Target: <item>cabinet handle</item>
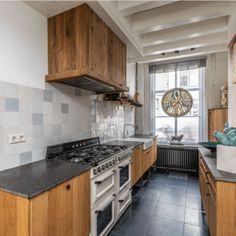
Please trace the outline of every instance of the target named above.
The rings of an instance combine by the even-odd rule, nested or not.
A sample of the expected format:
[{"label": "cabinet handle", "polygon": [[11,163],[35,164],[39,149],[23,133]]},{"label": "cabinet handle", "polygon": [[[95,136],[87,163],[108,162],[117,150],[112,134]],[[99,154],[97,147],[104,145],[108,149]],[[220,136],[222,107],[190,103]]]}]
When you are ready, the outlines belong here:
[{"label": "cabinet handle", "polygon": [[209,194],[211,193],[206,193],[207,196],[211,195]]},{"label": "cabinet handle", "polygon": [[124,200],[120,200],[117,202],[121,203],[125,201]]},{"label": "cabinet handle", "polygon": [[70,190],[71,186],[69,183],[67,186],[66,184],[66,189],[69,190]]}]

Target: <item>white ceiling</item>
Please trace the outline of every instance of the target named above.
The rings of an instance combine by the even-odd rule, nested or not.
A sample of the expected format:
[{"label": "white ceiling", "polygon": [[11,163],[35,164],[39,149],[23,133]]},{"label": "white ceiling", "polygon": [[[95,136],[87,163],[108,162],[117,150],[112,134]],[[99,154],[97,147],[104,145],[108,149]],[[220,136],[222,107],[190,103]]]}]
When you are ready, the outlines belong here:
[{"label": "white ceiling", "polygon": [[86,2],[94,9],[97,13],[118,35],[128,46],[128,52],[127,56],[129,62],[141,62],[160,61],[191,56],[201,55],[216,52],[227,51],[227,40],[228,18],[232,13],[236,11],[236,2],[224,1],[151,1],[97,1],[30,1],[26,3],[44,16],[50,17],[64,11]]}]

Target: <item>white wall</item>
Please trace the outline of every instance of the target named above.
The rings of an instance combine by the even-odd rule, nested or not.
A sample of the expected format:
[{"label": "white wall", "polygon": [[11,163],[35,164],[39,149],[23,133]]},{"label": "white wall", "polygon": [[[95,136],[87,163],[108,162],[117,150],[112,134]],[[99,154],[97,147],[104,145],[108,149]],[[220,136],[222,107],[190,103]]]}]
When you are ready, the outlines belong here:
[{"label": "white wall", "polygon": [[214,108],[220,108],[221,106],[221,88],[223,85],[227,85],[228,77],[228,57],[227,52],[223,52],[221,53],[217,53],[211,54],[207,56],[206,75],[206,103],[207,109]]},{"label": "white wall", "polygon": [[135,71],[136,73],[135,67],[135,63],[130,63],[132,64],[127,64],[127,74],[126,72],[127,78],[126,76],[127,80],[127,85],[129,88],[129,92],[131,96],[134,96],[135,92]]},{"label": "white wall", "polygon": [[[229,65],[228,81],[229,91],[229,122],[231,126],[236,126],[236,84],[232,84],[231,77],[231,73],[230,62]],[[230,43],[230,41],[235,33],[236,33],[236,13],[230,17],[229,22],[228,40]]]},{"label": "white wall", "polygon": [[1,81],[38,88],[44,88],[45,84],[45,76],[47,73],[47,19],[22,2],[0,2],[0,81]]}]

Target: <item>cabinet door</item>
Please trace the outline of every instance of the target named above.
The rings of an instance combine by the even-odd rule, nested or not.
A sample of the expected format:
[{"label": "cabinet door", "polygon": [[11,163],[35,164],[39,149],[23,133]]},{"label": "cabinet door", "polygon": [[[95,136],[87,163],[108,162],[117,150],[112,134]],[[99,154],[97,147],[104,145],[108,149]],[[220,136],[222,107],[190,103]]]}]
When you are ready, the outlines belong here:
[{"label": "cabinet door", "polygon": [[87,172],[77,177],[76,177],[34,198],[30,202],[30,218],[31,222],[30,226],[31,234],[33,236],[46,236],[53,235],[62,236],[66,235],[71,236],[85,236],[89,235],[90,229],[90,195],[89,172]]},{"label": "cabinet door", "polygon": [[126,86],[126,46],[108,27],[108,76],[109,82],[111,82],[120,88],[125,88]]},{"label": "cabinet door", "polygon": [[215,137],[213,135],[214,132],[217,131],[223,131],[224,127],[224,125],[228,120],[228,109],[210,109],[208,113],[208,120],[209,118],[208,124],[209,128],[208,129],[208,137],[209,141],[216,141]]},{"label": "cabinet door", "polygon": [[108,46],[107,42],[108,38],[107,34],[108,34],[106,25],[95,13],[91,11],[89,36],[90,34],[89,41],[89,74],[102,80],[103,81],[107,81],[108,79],[108,53],[107,55]]},{"label": "cabinet door", "polygon": [[151,160],[150,166],[151,166],[156,162],[157,158],[157,146],[155,143],[152,145]]},{"label": "cabinet door", "polygon": [[203,170],[200,165],[199,172],[199,179],[200,189],[201,197],[204,209],[207,214],[208,212],[208,194],[207,183],[204,171]]},{"label": "cabinet door", "polygon": [[208,215],[207,220],[208,218],[208,224],[211,236],[215,236],[216,234],[216,205],[212,191],[210,187],[208,189]]},{"label": "cabinet door", "polygon": [[142,162],[141,164],[142,158],[142,151],[140,146],[136,148],[135,148],[133,152],[132,161],[132,186],[139,180],[142,174],[141,173],[141,168]]}]

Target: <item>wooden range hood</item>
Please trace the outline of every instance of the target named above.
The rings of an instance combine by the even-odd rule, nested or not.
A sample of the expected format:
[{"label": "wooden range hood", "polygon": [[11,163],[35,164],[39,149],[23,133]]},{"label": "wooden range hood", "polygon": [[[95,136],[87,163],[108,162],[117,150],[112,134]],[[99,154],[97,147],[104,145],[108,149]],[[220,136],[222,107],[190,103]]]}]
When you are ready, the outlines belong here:
[{"label": "wooden range hood", "polygon": [[115,91],[121,91],[125,92],[129,90],[126,86],[126,46],[115,34],[96,14],[87,4],[83,4],[75,8],[74,8],[48,19],[48,74],[46,77],[46,81],[50,82],[54,81],[77,87],[94,91],[98,93],[103,93]]}]

